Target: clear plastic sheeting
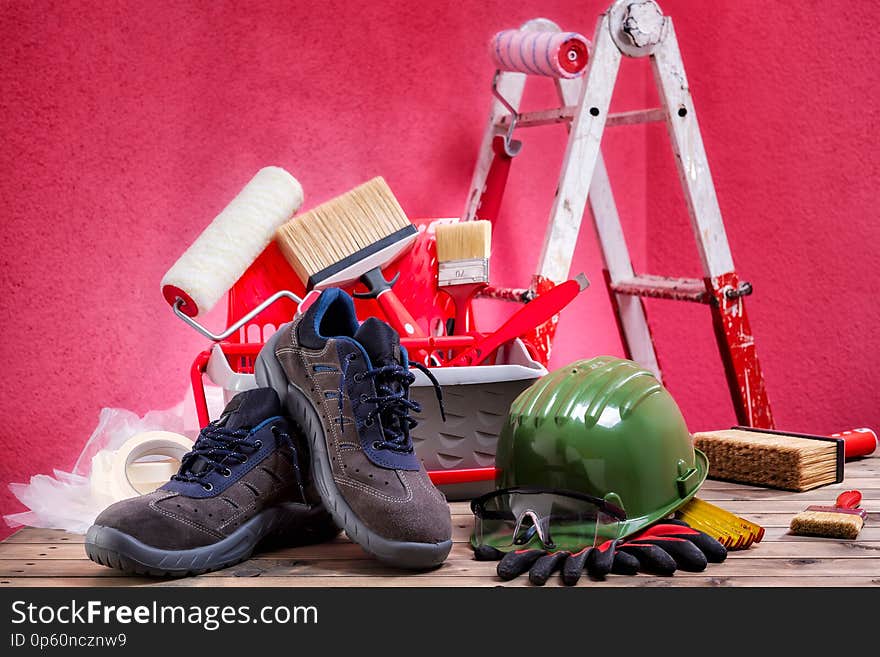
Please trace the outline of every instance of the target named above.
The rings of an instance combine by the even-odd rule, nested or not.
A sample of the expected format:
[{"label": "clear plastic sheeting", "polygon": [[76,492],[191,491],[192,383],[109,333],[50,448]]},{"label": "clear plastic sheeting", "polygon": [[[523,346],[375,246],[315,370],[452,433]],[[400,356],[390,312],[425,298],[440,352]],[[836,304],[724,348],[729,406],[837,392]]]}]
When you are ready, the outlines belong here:
[{"label": "clear plastic sheeting", "polygon": [[[37,474],[32,476],[29,483],[9,483],[9,490],[29,510],[3,516],[10,527],[28,526],[42,528],[61,529],[83,535],[106,505],[106,498],[94,492],[90,481],[93,457],[103,450],[116,450],[134,435],[149,431],[170,431],[195,439],[199,430],[191,390],[185,399],[170,409],[148,412],[142,416],[128,410],[116,408],[102,408],[97,425],[85,444],[71,472],[54,469],[51,475]],[[217,417],[224,407],[222,389],[212,386],[205,386],[210,417]]]}]

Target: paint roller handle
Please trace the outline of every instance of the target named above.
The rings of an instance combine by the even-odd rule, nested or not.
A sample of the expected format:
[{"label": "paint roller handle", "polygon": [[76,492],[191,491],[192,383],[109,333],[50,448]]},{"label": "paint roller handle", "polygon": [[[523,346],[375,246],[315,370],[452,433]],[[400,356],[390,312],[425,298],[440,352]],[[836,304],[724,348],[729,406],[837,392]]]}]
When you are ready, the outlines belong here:
[{"label": "paint roller handle", "polygon": [[174,314],[202,335],[215,342],[219,342],[226,339],[237,332],[249,322],[281,298],[287,298],[298,305],[302,303],[302,299],[289,291],[283,290],[274,294],[220,333],[215,334],[188,315],[182,310],[183,300],[178,298],[172,307]]},{"label": "paint roller handle", "polygon": [[878,438],[875,432],[868,428],[860,428],[836,433],[830,436],[834,438],[842,438],[844,441],[844,453],[846,459],[861,457],[870,455],[875,451],[878,445]]},{"label": "paint roller handle", "polygon": [[508,138],[502,135],[496,135],[492,141],[493,158],[486,179],[479,206],[476,211],[476,216],[480,219],[484,219],[495,222],[498,217],[511,166],[512,158],[515,154],[508,149]]}]

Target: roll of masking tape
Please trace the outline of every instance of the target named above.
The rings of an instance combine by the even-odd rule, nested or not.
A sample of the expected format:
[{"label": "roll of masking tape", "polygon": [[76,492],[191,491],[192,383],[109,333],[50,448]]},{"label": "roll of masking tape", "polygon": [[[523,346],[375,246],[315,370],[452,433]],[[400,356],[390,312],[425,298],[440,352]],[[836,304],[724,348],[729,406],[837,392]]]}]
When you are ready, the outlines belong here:
[{"label": "roll of masking tape", "polygon": [[[117,450],[102,450],[93,457],[90,483],[93,494],[109,503],[151,492],[167,482],[171,475],[177,472],[180,461],[185,454],[192,449],[193,442],[184,436],[175,433],[162,431],[153,431],[138,434],[129,439]],[[143,461],[139,459],[164,455],[165,459]]]}]

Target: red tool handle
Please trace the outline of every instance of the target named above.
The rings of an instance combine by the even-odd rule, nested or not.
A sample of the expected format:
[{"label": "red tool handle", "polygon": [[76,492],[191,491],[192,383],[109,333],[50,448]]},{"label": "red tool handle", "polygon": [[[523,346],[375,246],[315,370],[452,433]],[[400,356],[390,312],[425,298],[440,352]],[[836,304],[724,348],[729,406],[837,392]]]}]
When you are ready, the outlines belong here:
[{"label": "red tool handle", "polygon": [[379,293],[376,298],[387,318],[389,322],[401,337],[427,337],[394,292],[390,288]]},{"label": "red tool handle", "polygon": [[465,335],[476,330],[474,323],[472,311],[472,300],[481,289],[488,287],[485,282],[478,283],[446,286],[437,288],[445,293],[453,300],[455,308],[455,315],[453,327],[453,335]]},{"label": "red tool handle", "polygon": [[505,136],[498,135],[493,138],[493,158],[486,179],[484,188],[476,214],[479,219],[485,219],[495,222],[497,219],[509,174],[512,158],[505,149]]},{"label": "red tool handle", "polygon": [[831,437],[836,438],[843,438],[845,448],[844,450],[846,459],[867,456],[873,453],[876,449],[878,445],[878,439],[876,434],[873,430],[866,428],[860,428],[832,434]]},{"label": "red tool handle", "polygon": [[401,337],[427,337],[401,301],[393,291],[392,287],[399,278],[400,273],[396,274],[391,281],[386,280],[380,267],[376,267],[360,275],[360,280],[369,291],[365,293],[359,292],[352,292],[355,298],[367,299],[375,298],[382,309],[388,321]]},{"label": "red tool handle", "polygon": [[478,365],[491,355],[497,348],[531,330],[550,319],[568,305],[589,284],[584,274],[579,274],[576,278],[565,282],[532,300],[511,316],[501,327],[478,342],[472,347],[447,363],[447,365],[456,366]]},{"label": "red tool handle", "polygon": [[862,498],[860,491],[856,490],[849,490],[841,493],[836,499],[835,506],[839,508],[852,509],[858,508]]}]

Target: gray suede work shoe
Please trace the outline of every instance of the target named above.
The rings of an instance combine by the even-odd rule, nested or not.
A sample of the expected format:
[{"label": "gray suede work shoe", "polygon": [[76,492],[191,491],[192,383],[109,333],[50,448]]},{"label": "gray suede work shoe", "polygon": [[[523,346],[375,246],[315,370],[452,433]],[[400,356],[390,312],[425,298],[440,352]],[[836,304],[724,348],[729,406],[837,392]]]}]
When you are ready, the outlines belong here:
[{"label": "gray suede work shoe", "polygon": [[154,493],[114,503],[100,514],[86,535],[85,546],[88,557],[97,563],[131,573],[159,576],[182,576],[220,569],[248,558],[263,539],[283,539],[288,545],[313,543],[332,539],[339,531],[311,486],[298,437],[292,435],[274,390],[264,388],[239,393],[228,404],[221,417],[203,429],[192,451],[184,457],[179,473]]},{"label": "gray suede work shoe", "polygon": [[[309,443],[313,477],[324,504],[349,537],[383,562],[401,568],[423,569],[437,566],[445,560],[452,546],[450,510],[444,496],[433,485],[415,453],[409,433],[416,424],[408,412],[421,410],[409,397],[409,387],[414,379],[405,349],[401,347],[397,333],[385,323],[372,317],[359,326],[351,298],[338,288],[326,289],[304,315],[281,327],[260,352],[255,369],[258,384],[276,389],[289,417]],[[428,373],[442,399],[433,376]]]}]

